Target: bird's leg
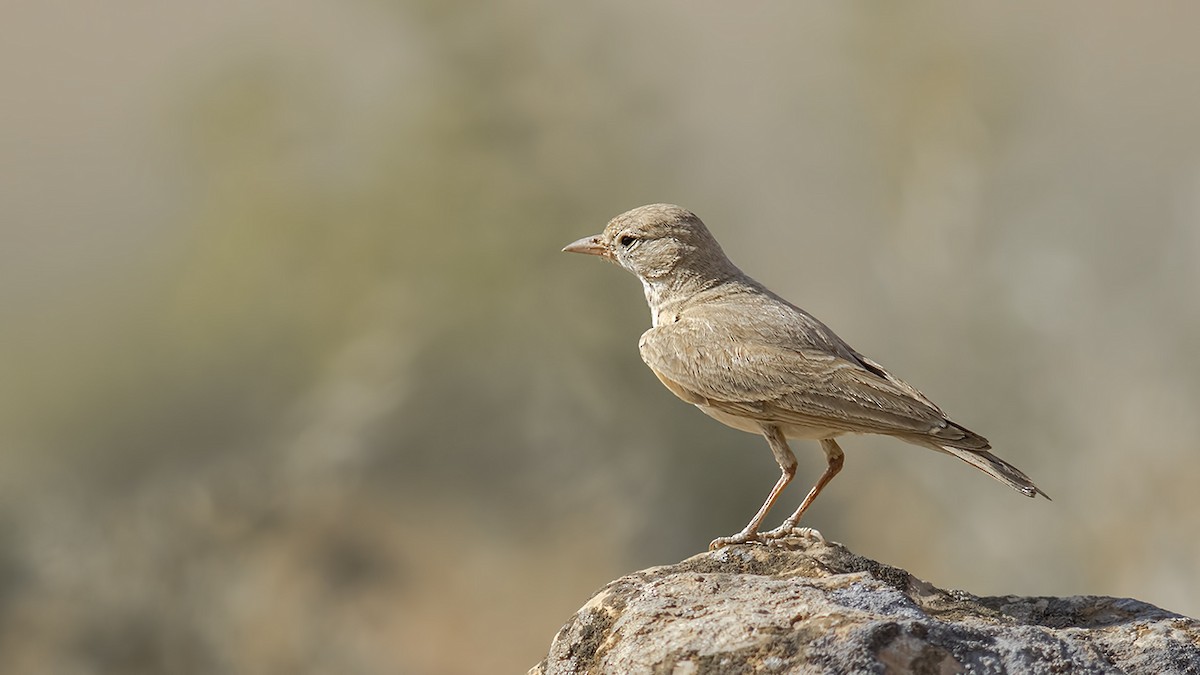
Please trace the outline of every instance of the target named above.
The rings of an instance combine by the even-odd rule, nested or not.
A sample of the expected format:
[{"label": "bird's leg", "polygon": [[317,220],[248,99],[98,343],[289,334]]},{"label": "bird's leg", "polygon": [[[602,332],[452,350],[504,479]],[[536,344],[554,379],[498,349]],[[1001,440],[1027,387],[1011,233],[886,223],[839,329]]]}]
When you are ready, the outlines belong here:
[{"label": "bird's leg", "polygon": [[803,514],[822,490],[842,468],[844,461],[844,455],[841,449],[833,438],[820,440],[822,448],[826,454],[828,465],[826,470],[809,492],[798,509],[777,528],[759,535],[763,539],[778,539],[786,537],[794,533]]},{"label": "bird's leg", "polygon": [[781,471],[781,475],[762,506],[742,531],[732,536],[717,538],[710,543],[709,549],[713,550],[733,544],[740,544],[759,540],[758,529],[761,523],[784,489],[794,477],[797,466],[796,459],[779,427],[772,425],[763,425],[763,434],[770,446]]}]

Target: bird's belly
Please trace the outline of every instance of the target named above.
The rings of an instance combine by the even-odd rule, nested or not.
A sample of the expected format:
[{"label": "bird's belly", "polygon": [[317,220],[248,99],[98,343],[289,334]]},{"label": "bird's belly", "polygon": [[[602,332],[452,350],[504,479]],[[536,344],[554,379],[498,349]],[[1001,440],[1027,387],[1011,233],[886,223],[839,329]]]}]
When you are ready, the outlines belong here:
[{"label": "bird's belly", "polygon": [[[706,414],[730,427],[747,432],[757,434],[762,434],[762,422],[755,419],[731,414],[710,406],[697,403],[696,407]],[[844,431],[789,424],[782,424],[781,428],[787,438],[806,440],[814,440],[830,438],[842,435]]]}]

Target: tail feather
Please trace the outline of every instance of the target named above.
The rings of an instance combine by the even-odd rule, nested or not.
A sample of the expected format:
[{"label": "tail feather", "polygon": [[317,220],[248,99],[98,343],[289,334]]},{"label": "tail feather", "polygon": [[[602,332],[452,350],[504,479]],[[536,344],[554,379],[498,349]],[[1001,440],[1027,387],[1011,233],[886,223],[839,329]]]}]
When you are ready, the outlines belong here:
[{"label": "tail feather", "polygon": [[977,468],[1028,497],[1033,498],[1039,494],[1049,500],[1049,496],[1034,484],[1031,479],[1020,470],[986,450],[978,449],[965,449],[942,445],[932,445],[933,449],[953,455]]}]

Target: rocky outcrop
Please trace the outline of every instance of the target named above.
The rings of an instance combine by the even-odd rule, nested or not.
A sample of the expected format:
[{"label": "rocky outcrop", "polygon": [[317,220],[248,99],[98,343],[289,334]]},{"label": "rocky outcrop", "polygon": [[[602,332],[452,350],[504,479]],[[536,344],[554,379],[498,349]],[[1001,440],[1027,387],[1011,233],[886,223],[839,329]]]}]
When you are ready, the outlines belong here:
[{"label": "rocky outcrop", "polygon": [[861,557],[813,532],[772,545],[738,545],[696,555],[677,564],[647,569],[612,581],[583,606],[556,635],[546,658],[529,675],[601,674],[880,673],[1200,673],[1200,622],[1139,601],[1097,596],[1049,597],[980,597],[936,588],[904,571]]}]

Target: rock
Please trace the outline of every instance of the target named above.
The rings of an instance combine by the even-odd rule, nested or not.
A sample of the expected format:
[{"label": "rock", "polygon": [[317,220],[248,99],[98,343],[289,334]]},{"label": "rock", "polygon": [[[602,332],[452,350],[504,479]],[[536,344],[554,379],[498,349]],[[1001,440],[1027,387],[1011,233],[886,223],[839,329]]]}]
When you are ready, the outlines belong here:
[{"label": "rock", "polygon": [[770,545],[739,545],[699,554],[679,563],[636,572],[609,583],[575,614],[555,636],[546,659],[529,671],[530,675],[602,674],[879,673],[1200,673],[1200,622],[1136,600],[1093,596],[1055,597],[977,597],[964,592],[940,590],[904,571],[864,558],[811,532]]}]

